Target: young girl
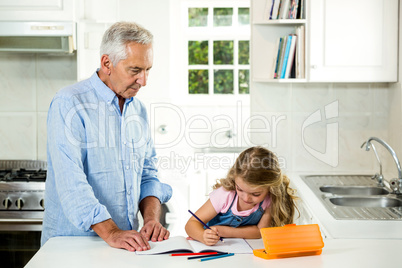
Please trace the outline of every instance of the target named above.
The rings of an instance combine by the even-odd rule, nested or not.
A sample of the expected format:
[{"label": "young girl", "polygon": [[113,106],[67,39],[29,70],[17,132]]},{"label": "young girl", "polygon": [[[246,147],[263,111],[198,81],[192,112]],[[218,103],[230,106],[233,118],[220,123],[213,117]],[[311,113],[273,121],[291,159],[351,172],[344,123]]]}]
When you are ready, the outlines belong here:
[{"label": "young girl", "polygon": [[195,214],[212,229],[205,229],[202,224],[193,217],[188,220],[185,229],[190,238],[200,241],[207,245],[213,245],[217,243],[221,237],[252,238],[261,238],[260,229],[267,227],[275,227],[293,223],[293,219],[296,207],[294,201],[295,197],[293,191],[289,186],[290,181],[280,170],[277,157],[270,151],[262,147],[253,147],[244,151],[240,154],[232,168],[230,169],[226,178],[220,180],[213,186],[214,190],[210,195],[209,199]]}]

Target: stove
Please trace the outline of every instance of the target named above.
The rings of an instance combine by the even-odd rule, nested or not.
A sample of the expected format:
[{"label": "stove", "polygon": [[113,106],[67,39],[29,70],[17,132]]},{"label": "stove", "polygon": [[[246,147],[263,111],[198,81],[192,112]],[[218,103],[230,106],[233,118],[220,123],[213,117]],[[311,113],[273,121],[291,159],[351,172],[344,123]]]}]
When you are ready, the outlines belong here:
[{"label": "stove", "polygon": [[24,267],[26,264],[39,249],[44,211],[44,203],[45,185],[47,164],[46,161],[16,160],[0,160],[0,258],[2,267]]},{"label": "stove", "polygon": [[46,173],[46,161],[14,160],[0,160],[0,230],[41,230],[44,208],[44,200]]}]

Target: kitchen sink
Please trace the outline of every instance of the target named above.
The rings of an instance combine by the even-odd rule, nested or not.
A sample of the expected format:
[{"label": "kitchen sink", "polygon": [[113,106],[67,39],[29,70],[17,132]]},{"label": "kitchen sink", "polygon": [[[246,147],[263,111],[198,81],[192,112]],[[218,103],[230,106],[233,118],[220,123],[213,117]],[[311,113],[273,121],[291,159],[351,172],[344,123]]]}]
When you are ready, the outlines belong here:
[{"label": "kitchen sink", "polygon": [[373,207],[377,208],[396,207],[402,207],[402,200],[394,198],[384,197],[335,197],[333,198],[329,198],[329,200],[332,204],[340,206],[357,207]]},{"label": "kitchen sink", "polygon": [[377,182],[373,180],[371,175],[352,175],[346,174],[344,175],[309,175],[301,176],[301,178],[317,197],[327,210],[335,219],[342,220],[395,220],[402,221],[402,197],[398,195],[392,194],[390,188],[379,186]]},{"label": "kitchen sink", "polygon": [[330,193],[338,195],[386,195],[390,193],[389,191],[382,187],[364,186],[334,186],[326,185],[319,188],[321,192]]}]

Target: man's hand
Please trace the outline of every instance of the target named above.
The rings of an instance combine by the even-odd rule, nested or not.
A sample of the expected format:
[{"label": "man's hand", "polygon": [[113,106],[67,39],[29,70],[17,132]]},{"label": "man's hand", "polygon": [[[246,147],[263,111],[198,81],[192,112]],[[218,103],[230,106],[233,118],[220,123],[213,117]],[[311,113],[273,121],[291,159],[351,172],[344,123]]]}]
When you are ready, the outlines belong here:
[{"label": "man's hand", "polygon": [[142,251],[149,250],[150,248],[149,243],[148,243],[146,238],[140,233],[136,231],[132,230],[125,231],[121,230],[119,230],[110,234],[108,238],[104,240],[111,246],[117,248],[123,248],[129,251]]},{"label": "man's hand", "polygon": [[116,224],[110,219],[105,221],[91,226],[92,229],[106,242],[112,247],[125,249],[129,251],[140,251],[149,250],[150,248],[148,241],[142,234],[134,230],[130,230],[124,231],[118,228]]},{"label": "man's hand", "polygon": [[165,240],[169,238],[170,233],[166,228],[162,226],[160,222],[153,220],[149,220],[151,221],[146,222],[140,231],[141,235],[146,238],[145,239],[153,241],[153,242]]},{"label": "man's hand", "polygon": [[139,206],[142,215],[144,220],[144,225],[140,231],[140,232],[148,241],[150,240],[154,242],[158,241],[162,241],[168,239],[170,234],[168,230],[162,226],[162,225],[159,221],[161,213],[161,206],[160,202],[157,198],[152,196],[148,196],[142,200]]}]

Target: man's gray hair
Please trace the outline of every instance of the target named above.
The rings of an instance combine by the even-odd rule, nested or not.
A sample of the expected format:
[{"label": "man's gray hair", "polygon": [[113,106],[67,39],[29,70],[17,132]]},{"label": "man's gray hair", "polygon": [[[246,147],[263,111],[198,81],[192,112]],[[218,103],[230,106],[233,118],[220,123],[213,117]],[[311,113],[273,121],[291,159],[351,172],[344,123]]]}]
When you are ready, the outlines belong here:
[{"label": "man's gray hair", "polygon": [[145,45],[149,44],[153,42],[153,36],[150,31],[137,24],[133,22],[117,22],[112,25],[109,29],[107,29],[103,36],[102,41],[100,48],[100,56],[104,55],[104,54],[108,55],[113,65],[116,66],[119,61],[127,58],[126,45],[131,42],[134,42]]}]

